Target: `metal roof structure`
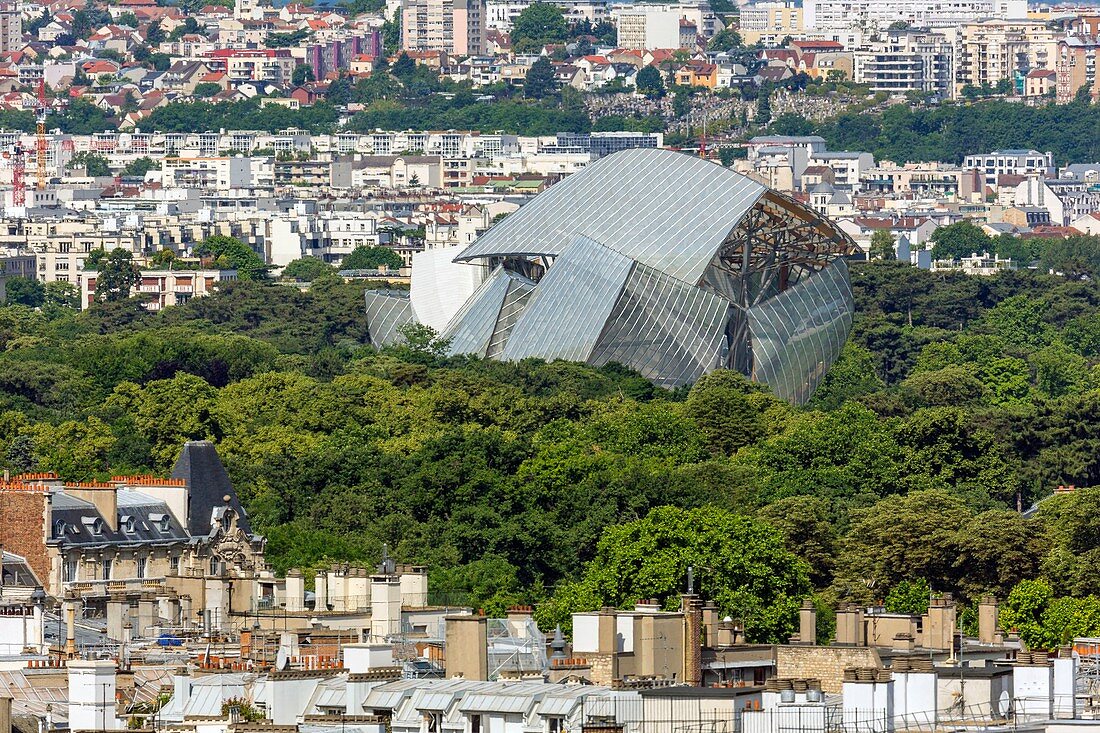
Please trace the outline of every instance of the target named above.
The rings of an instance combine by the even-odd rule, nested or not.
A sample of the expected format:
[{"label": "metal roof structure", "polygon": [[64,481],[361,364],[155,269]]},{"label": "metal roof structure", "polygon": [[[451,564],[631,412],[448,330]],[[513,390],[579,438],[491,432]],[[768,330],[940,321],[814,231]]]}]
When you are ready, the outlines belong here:
[{"label": "metal roof structure", "polygon": [[[716,163],[668,150],[635,148],[604,157],[544,192],[458,253],[453,262],[483,265],[493,273],[461,303],[437,303],[450,289],[451,275],[432,281],[438,262],[412,278],[412,316],[425,323],[416,302],[433,302],[432,313],[453,313],[443,333],[453,353],[516,361],[528,358],[577,361],[596,366],[619,362],[665,388],[690,384],[717,368],[735,369],[771,387],[778,396],[798,404],[807,401],[837,357],[851,327],[854,302],[843,257],[859,252],[851,238],[817,211]],[[382,336],[390,331],[390,318],[376,302],[368,310],[368,328]]]}]

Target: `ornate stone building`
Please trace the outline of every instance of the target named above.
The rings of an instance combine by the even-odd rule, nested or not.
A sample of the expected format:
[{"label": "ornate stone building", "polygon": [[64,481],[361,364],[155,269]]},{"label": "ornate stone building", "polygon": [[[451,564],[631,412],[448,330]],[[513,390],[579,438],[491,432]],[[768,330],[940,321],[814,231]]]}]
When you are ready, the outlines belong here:
[{"label": "ornate stone building", "polygon": [[116,639],[128,620],[135,636],[147,633],[148,627],[224,625],[232,612],[246,613],[274,593],[275,580],[263,561],[264,539],[252,532],[248,517],[211,442],[186,442],[170,478],[118,475],[108,482],[66,482],[52,474],[29,474],[0,483],[0,545],[24,557],[51,597],[80,603],[86,613],[107,615],[109,635]]}]

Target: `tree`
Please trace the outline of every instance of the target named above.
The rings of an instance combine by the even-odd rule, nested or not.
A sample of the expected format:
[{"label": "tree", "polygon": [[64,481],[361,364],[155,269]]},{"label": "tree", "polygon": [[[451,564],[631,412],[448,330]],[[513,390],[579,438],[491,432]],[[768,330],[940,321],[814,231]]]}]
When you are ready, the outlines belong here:
[{"label": "tree", "polygon": [[526,76],[524,86],[524,96],[531,99],[542,99],[555,91],[556,86],[553,67],[547,57],[539,57],[531,67]]},{"label": "tree", "polygon": [[157,162],[146,156],[129,162],[123,169],[123,175],[127,177],[141,178],[143,179],[148,172],[154,170],[159,170],[160,166]]},{"label": "tree", "polygon": [[417,65],[407,53],[403,52],[394,63],[391,69],[391,74],[399,79],[403,79],[409,77],[416,72]]},{"label": "tree", "polygon": [[988,252],[992,244],[990,237],[970,220],[963,220],[953,224],[937,228],[931,236],[933,259],[957,259],[976,253]]},{"label": "tree", "polygon": [[222,87],[218,84],[214,82],[201,82],[196,85],[193,94],[194,97],[202,99],[213,97],[222,92]]},{"label": "tree", "polygon": [[394,270],[403,266],[403,260],[390,248],[378,246],[360,246],[355,248],[352,252],[345,256],[340,264],[340,269],[347,270],[376,270],[383,266]]},{"label": "tree", "polygon": [[869,258],[877,260],[897,260],[895,249],[895,239],[889,230],[883,229],[875,231],[871,238],[869,252]]},{"label": "tree", "polygon": [[513,25],[512,34],[513,46],[518,53],[534,53],[547,44],[564,43],[568,38],[569,30],[561,9],[555,5],[543,2],[534,2],[526,7],[517,17]]},{"label": "tree", "polygon": [[335,268],[316,257],[303,257],[287,264],[282,273],[282,278],[308,282],[312,281],[323,275],[337,272]]},{"label": "tree", "polygon": [[79,301],[80,293],[77,287],[71,283],[60,281],[46,283],[44,293],[44,305],[48,307],[73,308],[78,308],[80,304]]},{"label": "tree", "polygon": [[718,52],[729,52],[743,47],[743,42],[740,34],[733,30],[725,29],[713,36],[707,46],[707,51]]},{"label": "tree", "polygon": [[810,578],[816,588],[827,587],[832,579],[832,572],[837,549],[838,533],[831,519],[828,502],[819,497],[801,496],[781,499],[764,507],[758,512],[756,517],[782,532],[786,549],[805,560],[810,570]]},{"label": "tree", "polygon": [[914,615],[922,615],[928,612],[932,591],[927,581],[923,578],[916,580],[903,580],[892,588],[886,596],[884,603],[887,612]]},{"label": "tree", "polygon": [[167,39],[167,35],[163,30],[158,19],[149,24],[146,30],[146,43],[153,47],[158,46]]},{"label": "tree", "polygon": [[571,612],[596,610],[603,606],[627,607],[643,599],[655,598],[664,609],[678,608],[689,568],[694,568],[695,592],[715,601],[721,612],[743,620],[749,640],[778,642],[790,636],[801,600],[810,593],[806,564],[785,548],[780,533],[761,522],[712,507],[688,510],[667,506],[653,509],[641,520],[607,527],[600,538],[594,559],[586,565],[581,581],[558,588],[552,606],[543,613],[558,621]]},{"label": "tree", "polygon": [[98,301],[114,302],[129,299],[131,290],[140,283],[140,271],[134,262],[132,253],[128,250],[114,247],[109,253],[101,254],[94,258],[90,255],[86,261],[85,270],[96,270],[95,296]]},{"label": "tree", "polygon": [[769,90],[762,90],[757,102],[757,108],[755,122],[759,125],[767,124],[771,119],[772,115],[770,101],[770,94]]},{"label": "tree", "polygon": [[636,87],[638,92],[650,98],[659,98],[664,96],[665,92],[665,87],[662,75],[656,67],[652,66],[645,66],[636,74]]},{"label": "tree", "polygon": [[7,280],[5,304],[18,304],[34,308],[42,306],[45,298],[45,285],[36,279],[21,277],[14,277]]},{"label": "tree", "polygon": [[233,237],[216,235],[208,237],[195,248],[195,253],[200,256],[214,256],[216,266],[236,270],[239,278],[246,280],[260,280],[266,278],[268,269],[262,258],[246,244]]},{"label": "tree", "polygon": [[83,168],[86,176],[101,177],[111,175],[109,164],[105,157],[85,151],[74,154],[67,166],[69,170]]},{"label": "tree", "polygon": [[298,86],[316,80],[315,73],[312,65],[306,64],[297,64],[292,73],[292,84]]},{"label": "tree", "polygon": [[403,361],[415,364],[429,365],[436,363],[445,356],[450,347],[450,340],[441,338],[437,331],[429,326],[417,323],[409,323],[400,327],[398,331],[402,338],[402,342],[386,348],[386,352]]}]

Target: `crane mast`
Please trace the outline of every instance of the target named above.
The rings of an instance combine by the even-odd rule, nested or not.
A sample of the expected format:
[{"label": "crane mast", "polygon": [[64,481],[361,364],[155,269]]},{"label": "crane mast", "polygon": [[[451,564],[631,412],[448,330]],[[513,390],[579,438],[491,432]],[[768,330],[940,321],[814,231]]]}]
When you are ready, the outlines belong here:
[{"label": "crane mast", "polygon": [[47,181],[47,153],[48,145],[46,135],[46,121],[49,109],[45,91],[45,82],[44,77],[39,81],[36,111],[36,131],[37,135],[36,142],[37,186],[37,190],[45,190]]}]

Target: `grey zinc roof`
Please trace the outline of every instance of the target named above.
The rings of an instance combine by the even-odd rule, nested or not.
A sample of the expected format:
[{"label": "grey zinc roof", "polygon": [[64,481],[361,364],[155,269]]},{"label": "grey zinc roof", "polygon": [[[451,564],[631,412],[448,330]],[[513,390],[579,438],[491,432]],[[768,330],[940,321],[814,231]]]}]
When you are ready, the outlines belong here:
[{"label": "grey zinc roof", "polygon": [[595,240],[604,246],[683,281],[696,285],[726,236],[766,190],[763,185],[712,162],[673,151],[658,149],[632,149],[606,156],[555,185],[481,236],[455,259],[462,261],[505,255],[558,255],[579,235]]}]

